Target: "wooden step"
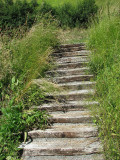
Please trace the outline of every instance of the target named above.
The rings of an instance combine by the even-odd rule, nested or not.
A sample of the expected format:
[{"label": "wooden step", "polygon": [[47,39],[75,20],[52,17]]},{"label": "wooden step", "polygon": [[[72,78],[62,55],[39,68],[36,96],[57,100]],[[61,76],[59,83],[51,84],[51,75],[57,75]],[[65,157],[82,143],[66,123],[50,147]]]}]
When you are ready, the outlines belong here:
[{"label": "wooden step", "polygon": [[89,80],[93,79],[94,76],[92,75],[73,75],[69,76],[57,77],[55,77],[48,79],[52,81],[52,82],[59,83],[71,82],[82,81],[91,81]]},{"label": "wooden step", "polygon": [[55,76],[53,77],[57,76],[55,77],[60,76],[65,76],[78,75],[84,75],[88,73],[89,69],[89,67],[84,67],[82,68],[68,69],[60,69],[48,71],[46,74],[47,74],[49,78],[50,77],[53,76],[51,77]]},{"label": "wooden step", "polygon": [[89,154],[91,155],[87,155],[73,156],[39,156],[33,157],[35,156],[29,156],[25,157],[25,159],[23,160],[104,160],[104,156],[101,154]]},{"label": "wooden step", "polygon": [[66,57],[72,57],[76,56],[80,57],[80,56],[84,57],[85,55],[85,57],[89,55],[91,52],[87,50],[80,50],[82,51],[68,52],[56,52],[52,53],[52,56],[59,58]]},{"label": "wooden step", "polygon": [[93,137],[89,138],[55,138],[38,138],[33,141],[33,142],[25,146],[23,156],[57,156],[57,155],[62,156],[71,156],[76,155],[74,156],[81,155],[85,155],[101,153],[102,147],[101,149],[101,145],[98,139],[99,138],[92,138]]},{"label": "wooden step", "polygon": [[81,46],[76,46],[72,47],[74,46],[68,47],[61,47],[55,50],[57,51],[54,52],[73,52],[83,50],[85,50],[87,48],[83,45],[79,45]]},{"label": "wooden step", "polygon": [[88,63],[89,62],[78,62],[74,63],[66,63],[58,64],[57,67],[59,69],[71,69],[80,68],[87,67]]},{"label": "wooden step", "polygon": [[63,103],[59,103],[57,102],[44,104],[40,106],[35,106],[32,108],[36,108],[40,110],[45,110],[50,112],[55,111],[64,111],[79,110],[77,111],[81,110],[85,110],[88,109],[86,108],[90,106],[92,107],[96,105],[99,105],[99,103],[95,101],[90,101],[92,102],[88,101],[67,101]]},{"label": "wooden step", "polygon": [[92,123],[92,119],[93,119],[90,113],[90,111],[71,111],[67,112],[63,113],[65,112],[52,112],[51,114],[50,121],[53,123]]},{"label": "wooden step", "polygon": [[32,139],[35,138],[85,138],[94,137],[98,136],[98,131],[94,124],[71,124],[73,123],[69,124],[63,123],[64,124],[59,123],[61,124],[55,124],[48,129],[44,130],[35,130],[28,133],[28,134]]},{"label": "wooden step", "polygon": [[64,48],[75,47],[85,46],[85,43],[81,43],[77,44],[66,44],[60,45],[60,48]]},{"label": "wooden step", "polygon": [[75,101],[78,100],[86,100],[84,99],[88,100],[86,99],[92,98],[95,93],[95,90],[91,89],[87,89],[85,90],[80,90],[72,91],[60,92],[59,94],[55,94],[51,95],[51,96],[55,97],[58,101],[63,100]]},{"label": "wooden step", "polygon": [[95,84],[97,83],[90,81],[79,81],[81,82],[77,81],[75,82],[61,83],[57,85],[65,89],[71,90],[75,91],[73,90],[79,90],[90,89],[94,89],[95,88]]},{"label": "wooden step", "polygon": [[58,64],[65,63],[69,63],[82,62],[88,62],[89,61],[89,57],[87,56],[83,56],[85,57],[65,57],[57,59],[56,60],[57,65]]}]

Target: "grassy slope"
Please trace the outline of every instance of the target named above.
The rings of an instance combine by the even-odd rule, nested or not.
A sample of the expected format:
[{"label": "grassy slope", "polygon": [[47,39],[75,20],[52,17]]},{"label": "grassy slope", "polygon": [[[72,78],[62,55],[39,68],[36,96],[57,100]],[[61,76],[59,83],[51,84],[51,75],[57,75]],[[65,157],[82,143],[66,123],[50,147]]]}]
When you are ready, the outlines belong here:
[{"label": "grassy slope", "polygon": [[[119,95],[120,89],[120,80],[119,82],[120,76],[119,78],[120,72],[120,67],[119,63],[120,57],[120,46],[119,48],[120,40],[120,34],[119,30],[120,26],[119,23],[119,19],[116,19],[115,16],[111,16],[110,20],[107,15],[117,11],[119,6],[118,5],[119,0],[110,0],[112,1],[104,0],[96,0],[97,5],[101,8],[99,14],[99,18],[102,17],[102,19],[99,24],[93,25],[90,30],[89,39],[89,47],[93,50],[93,54],[90,65],[91,67],[92,72],[98,76],[96,76],[97,84],[97,91],[98,95],[97,99],[100,103],[99,111],[97,107],[97,114],[99,115],[99,119],[97,121],[98,124],[100,129],[100,136],[101,136],[103,140],[106,157],[107,160],[119,160],[120,158],[120,149],[119,151],[120,139],[119,135],[120,133],[120,99]],[[85,41],[87,34],[87,32],[82,30],[76,29],[72,29],[74,30],[70,30],[62,31],[64,30],[59,30],[60,35],[59,37],[61,41],[61,42],[68,43],[78,43],[82,41]],[[62,4],[67,1],[72,3],[74,4],[78,1],[76,0],[75,1],[69,0],[47,0],[47,3],[48,2],[54,6],[57,6]],[[40,2],[41,4],[41,0],[37,0]]]},{"label": "grassy slope", "polygon": [[96,76],[97,86],[97,95],[99,95],[95,98],[100,102],[100,107],[95,110],[95,114],[99,115],[98,116],[96,121],[100,129],[100,135],[103,141],[106,158],[108,160],[119,160],[120,158],[120,103],[120,44],[120,24],[119,9],[118,0],[113,1],[109,2],[109,7],[108,5],[108,1],[97,1],[98,4],[103,8],[102,11],[99,16],[99,23],[92,26],[90,30],[89,39],[88,44],[91,49],[93,54],[92,55],[90,64],[91,70]]},{"label": "grassy slope", "polygon": [[[27,131],[34,128],[41,128],[46,126],[47,120],[47,116],[44,112],[40,111],[31,111],[31,106],[36,105],[40,105],[41,101],[45,100],[45,92],[49,92],[55,88],[52,84],[44,83],[39,86],[43,86],[39,89],[35,86],[31,87],[31,80],[39,77],[43,77],[44,71],[50,68],[49,63],[50,58],[49,55],[51,52],[53,47],[57,44],[58,40],[56,32],[56,25],[47,19],[43,19],[43,23],[41,19],[37,26],[33,26],[29,33],[25,36],[23,32],[23,39],[18,39],[16,38],[9,42],[9,37],[7,40],[7,36],[3,36],[2,39],[4,43],[1,43],[0,61],[2,62],[0,65],[0,97],[1,103],[0,101],[1,106],[0,110],[2,114],[0,121],[2,125],[0,127],[0,154],[1,160],[6,159],[4,158],[14,159],[17,157],[17,153],[18,149],[17,147],[19,143],[21,132]],[[76,43],[80,42],[83,37],[83,31],[78,29],[74,29],[66,33],[65,37],[69,36],[65,43]],[[49,1],[53,6],[60,5],[67,1],[53,1]],[[75,4],[75,1],[69,1],[73,4]],[[82,34],[82,38],[80,39],[81,32]],[[16,133],[17,137],[18,138],[12,133]],[[77,35],[77,40],[75,39]],[[18,34],[19,36],[19,29]]]},{"label": "grassy slope", "polygon": [[45,93],[51,90],[53,86],[48,84],[44,82],[46,84],[41,84],[42,86],[39,90],[39,86],[32,85],[31,81],[36,78],[41,77],[40,78],[44,76],[44,71],[50,68],[49,62],[50,58],[49,56],[52,51],[52,48],[58,43],[56,31],[56,27],[54,24],[54,22],[50,24],[48,21],[47,26],[43,24],[41,19],[40,23],[32,27],[29,33],[21,39],[14,38],[10,42],[6,43],[3,35],[2,39],[4,39],[4,43],[1,42],[0,62],[1,60],[0,67],[0,110],[2,111],[2,115],[0,118],[0,123],[3,125],[0,125],[0,158],[1,160],[5,159],[9,157],[8,159],[16,159],[18,150],[18,146],[20,142],[21,132],[29,131],[34,128],[41,128],[46,126],[47,120],[47,116],[45,112],[33,110],[31,106],[35,105],[39,105],[45,98]]}]

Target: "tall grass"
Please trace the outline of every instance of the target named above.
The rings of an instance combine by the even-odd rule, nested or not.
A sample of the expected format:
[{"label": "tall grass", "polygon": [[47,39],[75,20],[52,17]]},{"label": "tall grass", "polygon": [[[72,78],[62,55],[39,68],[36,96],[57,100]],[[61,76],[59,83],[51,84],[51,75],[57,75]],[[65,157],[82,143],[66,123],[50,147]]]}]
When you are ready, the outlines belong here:
[{"label": "tall grass", "polygon": [[0,116],[0,158],[1,160],[8,159],[14,159],[19,158],[19,151],[18,147],[21,141],[23,141],[23,133],[35,128],[45,128],[48,124],[48,114],[44,111],[40,111],[36,109],[30,108],[34,105],[40,105],[46,100],[45,95],[52,87],[48,87],[48,85],[44,85],[40,86],[32,83],[32,79],[40,78],[44,77],[44,72],[51,67],[50,62],[50,55],[54,47],[58,44],[57,35],[56,22],[53,20],[45,20],[41,18],[38,23],[31,28],[29,32],[24,35],[22,39],[13,38],[9,41],[5,41],[2,35],[0,58],[0,66],[1,64],[0,73]]},{"label": "tall grass", "polygon": [[[113,13],[113,6],[109,6],[109,11],[111,12],[107,12],[107,6],[106,8],[102,14],[102,20],[100,15],[99,22],[100,23],[96,23],[91,27],[90,31],[88,44],[92,51],[91,61],[90,64],[91,70],[96,76],[97,86],[96,84],[97,94],[96,100],[98,100],[100,104],[100,106],[95,110],[97,117],[96,116],[96,121],[99,127],[100,133],[100,137],[102,138],[104,146],[105,155],[107,160],[119,160],[120,158],[120,25],[119,8],[117,5],[117,1],[111,2],[114,3],[115,9]],[[107,3],[106,1],[102,3]]]}]

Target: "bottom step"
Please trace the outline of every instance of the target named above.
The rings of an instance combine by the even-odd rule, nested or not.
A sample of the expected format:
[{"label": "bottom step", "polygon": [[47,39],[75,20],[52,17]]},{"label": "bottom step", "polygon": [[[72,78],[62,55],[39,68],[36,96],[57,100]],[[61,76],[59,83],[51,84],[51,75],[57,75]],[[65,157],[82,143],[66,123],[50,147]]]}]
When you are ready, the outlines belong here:
[{"label": "bottom step", "polygon": [[104,158],[102,154],[96,154],[92,155],[88,155],[74,156],[44,156],[30,157],[25,157],[24,160],[104,160]]},{"label": "bottom step", "polygon": [[47,138],[37,138],[39,139],[34,139],[33,142],[25,146],[23,155],[24,157],[27,156],[77,156],[84,155],[97,154],[101,153],[102,149],[101,145],[98,138]]}]

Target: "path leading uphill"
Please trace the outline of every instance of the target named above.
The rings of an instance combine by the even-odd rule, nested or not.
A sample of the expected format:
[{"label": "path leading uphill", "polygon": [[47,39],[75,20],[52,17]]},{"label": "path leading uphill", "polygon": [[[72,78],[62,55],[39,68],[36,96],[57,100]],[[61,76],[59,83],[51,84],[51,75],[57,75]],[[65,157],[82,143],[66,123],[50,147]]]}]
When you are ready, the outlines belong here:
[{"label": "path leading uphill", "polygon": [[94,88],[95,82],[91,81],[94,76],[88,73],[89,69],[87,66],[89,60],[89,56],[90,52],[85,49],[85,45],[81,43],[82,44],[68,45],[63,45],[54,53],[53,53],[56,60],[57,69],[48,73],[53,76],[52,81],[56,83],[65,89],[64,93],[63,91],[57,95],[55,95],[59,102],[55,102],[41,106],[38,108],[48,110],[51,115],[52,115],[51,120],[54,124],[50,128],[44,131],[42,130],[38,130],[29,132],[29,135],[32,137],[33,141],[27,145],[25,147],[23,151],[23,159],[26,160],[104,160],[101,152],[102,148],[100,142],[98,138],[98,132],[97,128],[93,122],[92,117],[90,111],[87,106],[91,106],[98,105],[98,103],[92,100],[93,94],[95,93]]}]

